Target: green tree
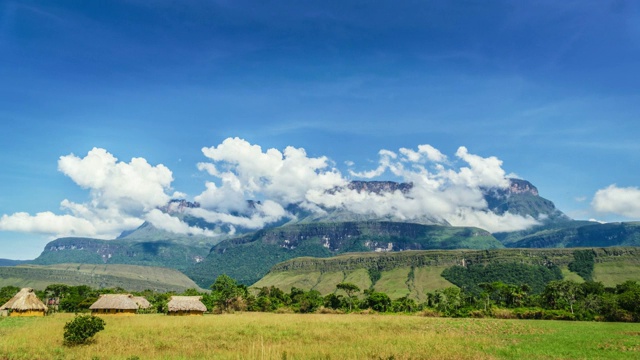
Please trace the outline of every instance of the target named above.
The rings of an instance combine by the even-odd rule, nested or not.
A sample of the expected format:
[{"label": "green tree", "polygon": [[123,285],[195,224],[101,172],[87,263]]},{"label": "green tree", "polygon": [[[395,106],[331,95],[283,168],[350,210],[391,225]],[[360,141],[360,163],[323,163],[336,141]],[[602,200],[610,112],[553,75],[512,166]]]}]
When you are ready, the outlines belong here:
[{"label": "green tree", "polygon": [[582,293],[582,289],[578,283],[568,280],[562,281],[553,281],[547,284],[543,293],[542,296],[547,306],[553,309],[569,309],[572,315],[574,312],[574,305],[581,295]]},{"label": "green tree", "polygon": [[358,293],[360,292],[360,288],[356,285],[352,283],[344,282],[340,283],[336,285],[337,290],[342,290],[346,292],[349,300],[349,311],[353,310],[352,309],[353,301],[353,294]]},{"label": "green tree", "polygon": [[5,303],[18,293],[20,290],[20,288],[15,286],[7,286],[0,288],[0,306]]},{"label": "green tree", "polygon": [[368,307],[376,311],[381,312],[385,312],[389,310],[391,306],[391,300],[387,294],[379,292],[374,292],[370,292],[366,300]]},{"label": "green tree", "polygon": [[586,281],[593,281],[593,274],[595,263],[595,256],[593,250],[577,250],[573,252],[574,260],[568,264],[568,269],[582,277]]},{"label": "green tree", "polygon": [[405,296],[392,301],[392,310],[395,312],[407,312],[409,313],[417,311],[419,308],[419,306],[414,299]]},{"label": "green tree", "polygon": [[241,286],[233,279],[225,274],[218,276],[211,287],[214,304],[218,306],[222,312],[228,312],[234,308],[232,305],[239,302],[243,295],[246,295],[246,287]]}]

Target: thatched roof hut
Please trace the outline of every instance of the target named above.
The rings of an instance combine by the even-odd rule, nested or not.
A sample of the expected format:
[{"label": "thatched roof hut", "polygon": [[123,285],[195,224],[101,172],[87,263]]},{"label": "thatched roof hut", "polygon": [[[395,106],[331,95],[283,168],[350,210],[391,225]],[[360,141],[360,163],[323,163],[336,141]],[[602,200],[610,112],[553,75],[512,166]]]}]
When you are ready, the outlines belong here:
[{"label": "thatched roof hut", "polygon": [[134,300],[132,294],[104,294],[99,297],[99,299],[90,306],[90,308],[94,314],[119,314],[126,315],[135,314],[139,307],[137,303]]},{"label": "thatched roof hut", "polygon": [[201,315],[207,310],[205,305],[200,301],[202,297],[200,296],[172,296],[169,301],[167,305],[169,315]]},{"label": "thatched roof hut", "polygon": [[0,311],[10,311],[10,316],[44,316],[44,315],[48,309],[44,303],[38,299],[32,288],[23,288],[13,297],[6,303],[0,307]]},{"label": "thatched roof hut", "polygon": [[133,300],[135,301],[139,308],[140,309],[148,309],[151,307],[151,303],[145,298],[141,296],[133,296]]}]

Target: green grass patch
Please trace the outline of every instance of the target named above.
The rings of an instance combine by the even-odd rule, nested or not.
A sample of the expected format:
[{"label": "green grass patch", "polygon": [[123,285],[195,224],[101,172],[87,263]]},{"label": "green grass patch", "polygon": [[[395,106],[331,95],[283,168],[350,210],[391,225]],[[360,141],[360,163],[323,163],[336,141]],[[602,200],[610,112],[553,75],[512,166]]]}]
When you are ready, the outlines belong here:
[{"label": "green grass patch", "polygon": [[517,320],[432,318],[418,316],[396,315],[361,315],[238,313],[225,315],[208,315],[196,317],[170,317],[162,315],[141,315],[130,317],[105,317],[106,328],[95,336],[95,342],[91,345],[68,348],[62,346],[64,324],[74,317],[70,313],[42,318],[0,320],[0,358],[17,359],[199,359],[421,359],[429,358],[448,359],[503,359],[524,358],[547,359],[635,359],[640,356],[640,324]]},{"label": "green grass patch", "polygon": [[431,266],[427,267],[414,268],[414,279],[413,290],[409,296],[421,302],[426,300],[426,293],[449,287],[456,286],[442,277],[440,273],[448,266]]},{"label": "green grass patch", "polygon": [[388,271],[382,272],[380,278],[374,286],[375,291],[386,293],[391,299],[399,298],[409,294],[409,289],[406,284],[411,267],[404,267],[402,268],[398,268]]},{"label": "green grass patch", "polygon": [[563,279],[568,280],[574,281],[578,283],[580,283],[584,282],[584,280],[581,276],[576,273],[571,271],[565,266],[564,267],[560,267],[563,277]]},{"label": "green grass patch", "polygon": [[596,263],[593,274],[594,280],[602,282],[606,286],[614,286],[622,283],[628,280],[638,281],[640,278],[640,263],[632,260],[626,260],[628,261]]},{"label": "green grass patch", "polygon": [[254,288],[258,288],[274,286],[277,287],[286,292],[290,292],[291,288],[294,287],[306,290],[309,290],[318,283],[321,273],[319,272],[306,272],[302,273],[272,273],[268,274],[259,281],[250,287]]}]

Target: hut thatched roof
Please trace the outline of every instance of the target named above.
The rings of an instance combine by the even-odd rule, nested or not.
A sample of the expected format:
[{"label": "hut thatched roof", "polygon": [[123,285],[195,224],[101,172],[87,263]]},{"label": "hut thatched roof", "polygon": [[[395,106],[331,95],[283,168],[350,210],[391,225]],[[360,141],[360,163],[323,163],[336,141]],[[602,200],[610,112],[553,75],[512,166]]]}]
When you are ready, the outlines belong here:
[{"label": "hut thatched roof", "polygon": [[141,296],[134,296],[133,299],[138,305],[140,309],[147,309],[151,307],[151,303],[145,298]]},{"label": "hut thatched roof", "polygon": [[12,298],[6,303],[0,307],[0,310],[7,310],[9,309],[19,311],[39,310],[46,311],[48,310],[47,306],[41,301],[37,297],[34,292],[33,288],[23,288]]},{"label": "hut thatched roof", "polygon": [[172,296],[168,302],[167,307],[169,312],[178,311],[200,311],[204,312],[207,310],[205,305],[200,301],[201,296]]},{"label": "hut thatched roof", "polygon": [[138,305],[134,300],[132,294],[104,294],[99,297],[99,299],[90,306],[90,310],[111,309],[129,310],[133,309],[136,310],[140,307]]}]

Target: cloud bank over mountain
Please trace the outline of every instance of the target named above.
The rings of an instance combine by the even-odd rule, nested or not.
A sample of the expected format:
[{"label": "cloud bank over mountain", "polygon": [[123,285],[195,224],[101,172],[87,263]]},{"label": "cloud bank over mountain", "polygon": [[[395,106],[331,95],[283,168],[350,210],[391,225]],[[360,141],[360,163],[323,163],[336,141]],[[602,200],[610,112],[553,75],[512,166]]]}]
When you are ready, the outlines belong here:
[{"label": "cloud bank over mountain", "polygon": [[[192,197],[202,206],[185,210],[187,214],[215,224],[224,224],[231,235],[237,228],[258,229],[275,222],[296,217],[285,209],[294,204],[313,213],[322,213],[332,209],[346,210],[353,213],[411,221],[426,217],[458,226],[476,226],[493,232],[521,230],[538,223],[540,219],[508,213],[499,215],[489,211],[482,190],[493,188],[504,189],[510,185],[501,160],[494,156],[484,157],[471,153],[462,145],[451,159],[427,143],[414,148],[401,148],[397,151],[379,150],[377,167],[369,170],[355,171],[353,162],[346,162],[349,167],[346,175],[339,171],[334,162],[325,156],[310,157],[303,148],[287,147],[283,150],[266,149],[239,138],[228,138],[216,146],[202,148],[202,153],[207,160],[197,164],[197,169],[209,176],[201,193]],[[146,221],[161,229],[176,233],[209,236],[217,235],[213,230],[192,226],[157,209],[173,198],[186,198],[186,194],[175,191],[171,186],[174,180],[172,171],[162,164],[152,165],[142,158],[134,158],[127,162],[121,161],[104,149],[94,148],[83,157],[70,154],[59,158],[57,169],[89,193],[87,202],[77,203],[64,198],[60,205],[62,214],[46,211],[33,215],[22,212],[1,216],[0,230],[48,234],[52,236],[87,236],[99,238],[113,238],[123,231],[135,228]],[[636,188],[620,188],[612,185],[595,193],[592,205],[596,211],[615,213],[630,217],[640,217],[640,191]],[[413,185],[410,189],[376,193],[348,187],[350,180],[390,177]]]},{"label": "cloud bank over mountain", "polygon": [[640,190],[636,187],[619,187],[614,184],[604,189],[601,189],[597,191],[591,203],[593,208],[597,211],[603,213],[610,213],[622,215],[629,218],[640,218]]}]

